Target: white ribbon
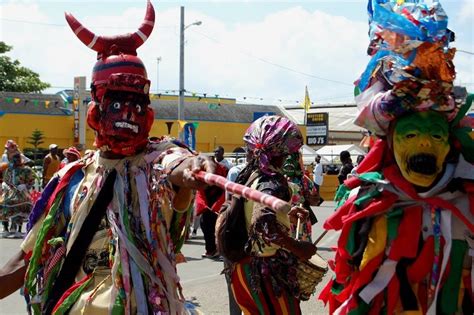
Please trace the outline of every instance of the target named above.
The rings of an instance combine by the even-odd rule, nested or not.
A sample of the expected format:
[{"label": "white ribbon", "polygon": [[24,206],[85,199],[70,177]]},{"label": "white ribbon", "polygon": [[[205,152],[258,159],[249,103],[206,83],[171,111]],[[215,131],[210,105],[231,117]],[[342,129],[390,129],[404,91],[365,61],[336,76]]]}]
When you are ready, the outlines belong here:
[{"label": "white ribbon", "polygon": [[392,278],[396,270],[397,261],[386,259],[380,267],[376,275],[372,281],[359,293],[359,296],[365,303],[370,304],[374,297],[384,289],[388,284]]}]

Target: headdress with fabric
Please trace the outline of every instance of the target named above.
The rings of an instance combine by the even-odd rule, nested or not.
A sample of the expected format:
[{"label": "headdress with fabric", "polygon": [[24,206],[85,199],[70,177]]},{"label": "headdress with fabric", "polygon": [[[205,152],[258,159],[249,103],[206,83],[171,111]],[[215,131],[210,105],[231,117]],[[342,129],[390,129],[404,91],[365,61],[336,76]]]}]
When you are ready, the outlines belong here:
[{"label": "headdress with fabric", "polygon": [[81,154],[80,153],[77,149],[78,148],[72,147],[68,147],[70,148],[65,149],[63,152],[64,155],[69,154],[73,155],[77,157],[77,159],[80,159],[81,158]]},{"label": "headdress with fabric", "polygon": [[[144,149],[148,141],[148,134],[154,119],[153,110],[149,107],[150,101],[149,96],[150,82],[147,78],[147,74],[144,64],[138,56],[136,51],[149,37],[153,29],[155,17],[154,9],[150,1],[148,1],[145,18],[142,24],[136,32],[122,35],[110,36],[98,36],[89,30],[70,14],[66,14],[66,20],[77,37],[87,46],[97,52],[97,61],[94,66],[92,74],[91,91],[92,101],[89,105],[87,122],[96,132],[95,144],[99,149],[123,155],[131,155]],[[115,115],[119,115],[124,118],[118,121],[111,118]],[[128,136],[129,130],[133,130],[133,137]]]},{"label": "headdress with fabric", "polygon": [[[320,299],[329,304],[329,312],[340,314],[396,314],[410,312],[421,314],[453,314],[464,311],[472,313],[473,298],[472,284],[474,280],[472,259],[474,226],[474,167],[474,142],[470,135],[474,122],[465,115],[471,105],[473,96],[469,95],[463,105],[455,99],[453,92],[454,68],[452,61],[455,49],[449,47],[449,43],[454,40],[454,33],[447,28],[448,19],[439,1],[407,0],[369,0],[368,8],[370,29],[370,43],[368,51],[371,59],[366,69],[356,83],[356,102],[359,109],[355,124],[364,127],[380,138],[357,168],[357,174],[344,182],[336,192],[337,210],[325,223],[323,228],[341,231],[332,267],[336,275],[321,292]],[[436,148],[443,153],[441,158],[436,156]]]},{"label": "headdress with fabric", "polygon": [[[468,96],[466,102],[462,106],[455,98],[453,87],[456,72],[453,62],[455,48],[449,48],[450,42],[454,41],[455,35],[448,27],[448,18],[439,1],[414,0],[410,1],[389,1],[369,0],[368,6],[370,43],[368,50],[371,59],[362,75],[356,82],[356,101],[358,108],[358,113],[354,124],[365,128],[377,136],[386,136],[389,132],[390,124],[404,115],[431,110],[442,114],[450,124],[453,142],[467,160],[474,162],[474,148],[469,132],[474,125],[474,121],[465,115],[472,103],[472,96]],[[425,2],[432,3],[429,7]]]},{"label": "headdress with fabric", "polygon": [[6,148],[4,149],[11,149],[9,150],[17,149],[18,147],[17,143],[13,140],[9,139],[11,140],[7,140],[4,147]]},{"label": "headdress with fabric", "polygon": [[274,175],[277,171],[270,163],[273,157],[287,155],[298,151],[303,143],[303,138],[301,133],[296,124],[285,117],[279,116],[264,116],[253,122],[244,135],[243,139],[246,144],[248,149],[253,152],[253,158],[258,160],[259,169],[264,173],[268,175]]}]

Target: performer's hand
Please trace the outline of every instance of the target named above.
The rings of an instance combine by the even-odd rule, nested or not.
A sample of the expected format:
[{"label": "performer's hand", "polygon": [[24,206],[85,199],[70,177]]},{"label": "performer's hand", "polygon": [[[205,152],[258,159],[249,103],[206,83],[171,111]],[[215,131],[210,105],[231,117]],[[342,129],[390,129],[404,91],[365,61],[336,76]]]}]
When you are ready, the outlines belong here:
[{"label": "performer's hand", "polygon": [[171,175],[171,179],[172,183],[180,187],[191,189],[205,188],[206,184],[202,182],[197,180],[194,175],[201,171],[212,173],[216,173],[216,163],[209,157],[201,154],[199,155],[190,157],[184,161],[181,165],[174,170]]},{"label": "performer's hand", "polygon": [[313,243],[306,241],[296,241],[296,245],[293,249],[293,253],[299,258],[303,260],[308,260],[316,253],[317,249],[317,248]]},{"label": "performer's hand", "polygon": [[298,217],[299,219],[300,217],[300,222],[304,222],[308,217],[309,213],[308,210],[298,206],[295,206],[291,208],[291,209],[288,213],[289,218],[291,223],[293,224],[297,224]]}]

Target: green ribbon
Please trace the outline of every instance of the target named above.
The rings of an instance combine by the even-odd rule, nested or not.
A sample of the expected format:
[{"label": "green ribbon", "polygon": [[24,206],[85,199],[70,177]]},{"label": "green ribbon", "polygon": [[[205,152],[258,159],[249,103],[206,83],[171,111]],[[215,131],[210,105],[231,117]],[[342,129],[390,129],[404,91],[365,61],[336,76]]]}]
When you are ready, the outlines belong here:
[{"label": "green ribbon", "polygon": [[[47,235],[51,228],[56,228],[56,219],[55,221],[56,214],[62,201],[63,193],[64,192],[60,192],[57,197],[52,206],[48,214],[47,214],[39,231],[28,267],[27,273],[25,279],[25,290],[32,300],[37,295],[36,286],[37,274],[40,268],[40,260],[42,256],[43,246],[46,239]],[[40,305],[36,303],[31,303],[34,313],[41,313]],[[43,294],[42,297],[44,300],[47,296]]]},{"label": "green ribbon", "polygon": [[388,241],[393,241],[398,235],[398,228],[404,212],[403,212],[402,208],[395,208],[395,209],[391,211],[386,214],[387,222],[387,235]]},{"label": "green ribbon", "polygon": [[450,257],[450,269],[449,274],[442,288],[440,299],[441,313],[444,314],[455,314],[458,310],[458,299],[460,287],[462,279],[463,262],[468,246],[466,240],[456,240],[456,239],[452,241],[452,247]]}]

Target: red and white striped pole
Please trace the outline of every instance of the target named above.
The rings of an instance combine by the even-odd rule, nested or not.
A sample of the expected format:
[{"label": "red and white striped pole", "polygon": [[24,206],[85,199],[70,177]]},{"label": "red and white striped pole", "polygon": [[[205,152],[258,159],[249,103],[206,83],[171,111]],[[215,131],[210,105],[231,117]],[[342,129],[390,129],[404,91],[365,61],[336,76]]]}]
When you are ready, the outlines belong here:
[{"label": "red and white striped pole", "polygon": [[290,204],[280,199],[270,195],[261,192],[243,185],[232,182],[221,176],[201,171],[194,175],[199,180],[204,182],[209,185],[217,186],[223,189],[228,192],[242,196],[247,199],[260,203],[278,212],[283,212],[288,213],[291,208]]}]

